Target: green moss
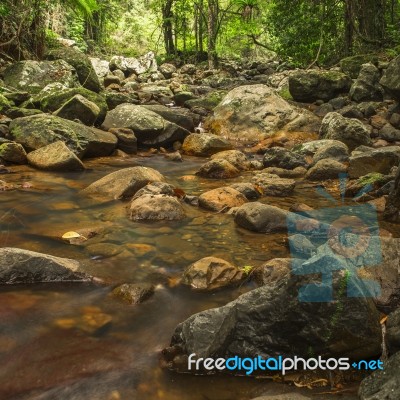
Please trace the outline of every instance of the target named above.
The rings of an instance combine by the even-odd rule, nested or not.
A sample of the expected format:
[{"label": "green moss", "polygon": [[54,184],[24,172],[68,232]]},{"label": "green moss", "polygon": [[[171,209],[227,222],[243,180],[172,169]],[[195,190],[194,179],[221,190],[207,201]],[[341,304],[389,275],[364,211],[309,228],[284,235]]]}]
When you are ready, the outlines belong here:
[{"label": "green moss", "polygon": [[197,107],[201,107],[206,109],[207,110],[212,111],[221,101],[227,92],[223,91],[214,91],[200,98],[189,100],[185,102],[185,106],[189,107],[190,108]]},{"label": "green moss", "polygon": [[372,185],[375,183],[379,182],[384,179],[384,175],[380,173],[370,173],[362,177],[357,180],[357,184],[361,186]]},{"label": "green moss", "polygon": [[284,86],[280,91],[278,91],[279,96],[288,101],[293,99],[292,95],[290,93],[289,88],[288,86]]},{"label": "green moss", "polygon": [[1,94],[0,95],[0,112],[1,112],[10,108],[12,105],[6,97]]}]

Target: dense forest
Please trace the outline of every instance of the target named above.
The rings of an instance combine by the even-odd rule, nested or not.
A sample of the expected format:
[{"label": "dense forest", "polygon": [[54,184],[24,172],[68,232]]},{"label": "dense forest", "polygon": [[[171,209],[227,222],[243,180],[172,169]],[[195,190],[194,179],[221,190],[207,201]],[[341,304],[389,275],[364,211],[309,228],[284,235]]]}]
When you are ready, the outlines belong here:
[{"label": "dense forest", "polygon": [[74,40],[80,48],[91,53],[115,54],[133,56],[151,50],[164,59],[176,58],[195,61],[208,61],[211,68],[215,67],[219,57],[241,58],[273,51],[295,66],[307,66],[311,64],[333,65],[345,56],[384,49],[390,52],[397,52],[396,47],[400,42],[400,5],[398,0],[294,0],[289,2],[282,0],[101,0],[2,0],[0,7],[0,51],[2,55],[16,59],[41,58],[47,46],[53,46],[58,36]]}]

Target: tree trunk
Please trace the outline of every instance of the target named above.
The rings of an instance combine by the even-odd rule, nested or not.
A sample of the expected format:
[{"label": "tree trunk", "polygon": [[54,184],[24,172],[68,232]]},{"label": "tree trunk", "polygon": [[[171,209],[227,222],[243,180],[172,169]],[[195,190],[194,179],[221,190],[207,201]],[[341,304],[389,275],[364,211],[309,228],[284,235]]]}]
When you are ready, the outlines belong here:
[{"label": "tree trunk", "polygon": [[353,29],[353,0],[345,0],[345,10],[344,17],[345,33],[344,40],[345,38],[344,48],[344,52],[346,56],[348,56],[352,54],[353,48],[353,38],[354,34]]},{"label": "tree trunk", "polygon": [[172,25],[173,15],[172,8],[174,0],[165,0],[162,6],[163,28],[164,42],[165,48],[167,55],[175,54],[175,50],[173,30],[173,23]]},{"label": "tree trunk", "polygon": [[207,43],[208,59],[209,69],[215,69],[217,65],[216,41],[217,32],[218,10],[218,0],[208,0],[208,39]]}]

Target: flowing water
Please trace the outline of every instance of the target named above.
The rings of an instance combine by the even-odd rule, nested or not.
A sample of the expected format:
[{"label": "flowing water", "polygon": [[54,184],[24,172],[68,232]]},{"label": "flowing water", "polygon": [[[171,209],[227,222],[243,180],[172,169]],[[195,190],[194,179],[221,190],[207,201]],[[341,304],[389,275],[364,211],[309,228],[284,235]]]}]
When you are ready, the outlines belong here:
[{"label": "flowing water", "polygon": [[[195,196],[208,189],[223,186],[224,182],[197,178],[193,174],[204,160],[186,158],[184,163],[173,163],[159,156],[152,157],[111,158],[88,161],[86,172],[58,174],[35,171],[27,167],[16,167],[4,179],[20,188],[0,193],[0,246],[18,247],[79,260],[85,265],[85,271],[109,283],[139,282],[154,283],[157,288],[154,296],[139,306],[127,306],[110,297],[112,286],[85,284],[43,284],[10,286],[0,288],[0,399],[97,399],[101,400],[136,399],[216,399],[250,399],[262,393],[284,393],[295,390],[267,379],[259,380],[221,375],[205,376],[178,375],[161,368],[159,358],[160,350],[168,345],[175,326],[195,312],[222,305],[254,287],[249,281],[239,287],[210,293],[198,293],[176,284],[185,267],[204,256],[218,256],[239,266],[257,266],[272,258],[289,256],[285,234],[255,234],[236,227],[231,215],[211,213],[186,205],[187,218],[179,222],[135,223],[127,218],[126,203],[119,201],[102,202],[80,196],[79,191],[95,180],[115,170],[139,164],[155,168],[164,174],[168,182]],[[313,185],[299,184],[293,196],[286,198],[265,198],[261,200],[287,209],[297,201],[321,207],[329,203],[327,199],[317,196]],[[78,246],[67,243],[60,238],[65,232],[78,230],[90,227],[99,234]],[[87,245],[101,242],[101,256]],[[250,175],[242,174],[236,181],[249,181]]]}]

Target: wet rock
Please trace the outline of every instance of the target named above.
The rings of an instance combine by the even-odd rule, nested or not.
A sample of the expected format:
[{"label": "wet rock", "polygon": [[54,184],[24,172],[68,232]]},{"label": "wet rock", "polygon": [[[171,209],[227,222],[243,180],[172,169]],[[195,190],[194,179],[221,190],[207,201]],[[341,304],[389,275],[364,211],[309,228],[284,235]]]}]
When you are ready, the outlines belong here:
[{"label": "wet rock", "polygon": [[94,103],[88,100],[84,97],[78,94],[73,97],[65,103],[64,102],[63,106],[54,112],[54,115],[65,119],[72,120],[78,119],[86,125],[92,126],[96,121],[100,114],[100,108]]},{"label": "wet rock", "polygon": [[129,212],[129,218],[134,221],[153,220],[180,220],[186,217],[183,206],[176,197],[167,196],[158,194],[152,195],[145,194],[131,201]]},{"label": "wet rock", "polygon": [[356,119],[350,119],[344,117],[338,113],[329,113],[323,119],[320,130],[320,136],[321,138],[337,140],[346,144],[350,151],[361,145],[370,145],[371,143],[370,133],[367,127],[363,123]]},{"label": "wet rock", "polygon": [[119,286],[115,288],[112,292],[112,296],[117,299],[123,302],[128,304],[135,305],[142,303],[149,298],[154,294],[154,285],[142,284],[127,283]]},{"label": "wet rock", "polygon": [[223,138],[216,135],[206,134],[191,134],[186,137],[183,143],[182,148],[184,154],[199,156],[209,156],[222,151],[232,149],[231,143],[227,140]]},{"label": "wet rock", "polygon": [[378,370],[374,372],[362,381],[358,393],[360,400],[378,400],[382,399],[389,400],[397,400],[400,395],[400,376],[398,372],[400,368],[400,352],[399,352],[389,358],[390,359],[384,363],[384,370]]},{"label": "wet rock", "polygon": [[6,85],[18,90],[22,90],[30,93],[31,94],[37,94],[50,83],[58,82],[67,87],[75,87],[79,86],[79,83],[76,70],[69,64],[62,60],[50,61],[30,61],[20,61],[12,64],[6,68],[3,74],[5,86]]},{"label": "wet rock", "polygon": [[379,71],[372,63],[366,63],[368,64],[363,64],[359,75],[357,79],[351,87],[349,95],[352,100],[357,102],[368,101],[372,101],[374,100],[379,101],[383,101],[383,89],[379,83],[381,76]]},{"label": "wet rock", "polygon": [[80,51],[74,48],[70,47],[61,47],[63,48],[52,49],[46,54],[46,58],[51,61],[58,60],[63,60],[67,63],[75,68],[80,84],[87,89],[97,93],[101,90],[101,86],[97,75],[94,69],[92,64],[87,55]]},{"label": "wet rock", "polygon": [[177,125],[166,120],[156,113],[144,107],[130,104],[122,104],[107,113],[106,118],[102,126],[106,130],[113,128],[129,128],[134,132],[139,144],[147,146],[158,146],[171,145],[176,141],[183,141],[185,137],[190,134],[187,130]]},{"label": "wet rock", "polygon": [[304,177],[307,171],[306,168],[302,167],[297,167],[293,169],[287,169],[276,167],[267,167],[269,168],[265,168],[260,172],[269,174],[276,175],[281,178],[299,178]]},{"label": "wet rock", "polygon": [[[264,358],[280,356],[286,357],[295,354],[299,357],[309,357],[310,351],[322,357],[348,357],[352,359],[362,359],[379,356],[380,352],[381,333],[379,322],[380,317],[372,299],[363,297],[357,298],[343,298],[328,302],[301,302],[298,297],[300,287],[307,283],[321,283],[321,279],[292,275],[276,281],[272,284],[263,286],[241,295],[238,299],[221,307],[207,310],[193,315],[177,326],[171,341],[171,346],[179,356],[183,356],[195,353],[197,357],[219,357],[228,358],[232,356],[252,357],[256,354]],[[326,288],[338,290],[343,279],[343,274],[338,274]],[[339,318],[334,318],[340,305],[342,311]],[[175,367],[173,358],[171,367]]]},{"label": "wet rock", "polygon": [[211,156],[211,159],[223,159],[228,161],[229,162],[239,170],[241,171],[245,171],[249,169],[250,169],[250,163],[245,154],[242,152],[238,150],[228,150],[220,152],[219,152]]},{"label": "wet rock", "polygon": [[233,207],[239,207],[247,202],[246,198],[243,194],[231,187],[223,187],[208,191],[200,195],[198,199],[199,206],[205,209],[213,211],[224,211],[229,209]]},{"label": "wet rock", "polygon": [[386,123],[379,131],[379,137],[388,142],[393,142],[400,141],[400,130],[393,127],[390,123]]},{"label": "wet rock", "polygon": [[143,195],[161,195],[174,196],[174,187],[168,183],[156,181],[157,182],[150,183],[145,186],[136,192],[136,194],[132,197],[132,201],[133,200],[142,196]]},{"label": "wet rock", "polygon": [[328,179],[338,179],[340,174],[346,173],[347,169],[346,165],[343,164],[338,161],[331,159],[321,159],[312,167],[307,171],[306,178],[313,181],[316,181]]},{"label": "wet rock", "polygon": [[262,193],[262,190],[251,183],[236,183],[229,186],[241,193],[249,200],[255,200],[261,197]]},{"label": "wet rock", "polygon": [[400,98],[400,83],[398,77],[400,73],[400,56],[398,56],[390,62],[380,82],[380,83],[387,92],[394,97],[399,100]]},{"label": "wet rock", "polygon": [[136,154],[137,152],[137,139],[132,130],[127,128],[112,128],[108,131],[113,134],[118,138],[118,142],[117,147],[123,151],[128,154]]},{"label": "wet rock", "polygon": [[212,290],[236,284],[243,280],[244,276],[243,272],[239,269],[226,261],[222,259],[214,257],[205,257],[187,267],[182,278],[182,284],[188,285],[197,290]]},{"label": "wet rock", "polygon": [[264,167],[277,167],[285,169],[293,169],[297,167],[302,166],[303,167],[307,165],[305,159],[301,154],[295,153],[287,149],[280,147],[273,147],[266,150],[264,154],[263,161]]},{"label": "wet rock", "polygon": [[256,283],[260,286],[266,285],[273,284],[290,275],[292,270],[292,258],[276,258],[271,260],[270,260],[255,269],[252,275]]},{"label": "wet rock", "polygon": [[94,182],[81,192],[82,194],[90,196],[99,196],[114,199],[129,198],[133,196],[137,191],[145,186],[150,182],[164,182],[164,177],[159,172],[151,168],[138,166],[138,167],[125,168],[109,174]]},{"label": "wet rock", "polygon": [[240,172],[237,168],[233,166],[230,162],[224,159],[213,160],[209,161],[200,167],[200,168],[196,173],[196,175],[207,178],[216,179],[228,179],[233,178],[239,176]]},{"label": "wet rock", "polygon": [[285,231],[287,228],[286,218],[288,212],[277,207],[268,205],[258,202],[253,202],[251,203],[247,203],[241,206],[237,211],[235,217],[235,223],[241,227],[248,230],[263,233],[267,233],[281,231]]},{"label": "wet rock", "polygon": [[288,239],[292,257],[300,259],[304,258],[308,259],[315,253],[317,249],[311,241],[305,236],[301,234],[290,235]]},{"label": "wet rock", "polygon": [[338,95],[348,93],[352,83],[351,78],[341,72],[333,71],[327,71],[309,70],[307,71],[297,71],[289,76],[289,91],[295,101],[308,102],[313,102],[319,99],[326,101],[332,99]]},{"label": "wet rock", "polygon": [[41,114],[29,117],[18,118],[12,121],[10,125],[10,137],[16,142],[21,144],[27,152],[32,151],[48,145],[57,141],[63,141],[74,153],[80,157],[86,156],[90,157],[110,155],[116,147],[117,141],[116,137],[110,133],[86,126],[78,123],[54,116],[46,114]]},{"label": "wet rock", "polygon": [[351,156],[348,170],[350,178],[357,178],[372,173],[388,174],[392,167],[400,165],[400,146],[388,146],[376,149],[373,149]]},{"label": "wet rock", "polygon": [[185,129],[190,132],[194,132],[195,123],[194,121],[198,122],[198,118],[192,113],[188,110],[184,108],[179,108],[177,107],[171,108],[161,105],[144,105],[145,108],[156,113],[166,120],[171,122]]},{"label": "wet rock", "polygon": [[340,66],[343,72],[348,75],[353,79],[357,78],[362,68],[363,64],[371,63],[375,66],[378,62],[378,57],[374,54],[365,54],[361,55],[357,55],[344,58],[340,61]]},{"label": "wet rock", "polygon": [[57,171],[78,171],[86,169],[83,164],[77,156],[67,147],[65,143],[61,141],[58,141],[31,152],[27,156],[28,163],[34,167],[42,170]]},{"label": "wet rock", "polygon": [[7,284],[46,282],[75,281],[88,281],[92,279],[89,276],[79,271],[80,267],[79,262],[71,259],[56,257],[49,255],[16,248],[4,247],[0,249],[0,284]]},{"label": "wet rock", "polygon": [[280,177],[271,174],[265,173],[259,173],[252,178],[252,183],[254,184],[262,190],[265,196],[280,196],[284,197],[289,196],[293,193],[296,183],[293,179],[280,178]]},{"label": "wet rock", "polygon": [[9,142],[7,143],[0,144],[0,160],[3,162],[7,162],[15,164],[26,164],[27,161],[25,149],[20,144],[13,142]]},{"label": "wet rock", "polygon": [[175,151],[175,152],[165,154],[164,157],[165,158],[171,161],[178,162],[182,162],[183,160],[182,156],[179,151]]},{"label": "wet rock", "polygon": [[213,133],[232,139],[248,140],[251,141],[264,139],[288,124],[297,121],[301,121],[300,125],[306,125],[312,121],[315,117],[310,113],[296,109],[275,93],[273,89],[265,85],[259,84],[247,86],[241,86],[231,90],[214,110],[214,114],[206,122],[206,127]]},{"label": "wet rock", "polygon": [[314,164],[323,159],[327,159],[328,158],[333,159],[340,162],[344,162],[348,161],[349,157],[349,153],[348,148],[345,144],[339,141],[334,140],[329,142],[329,143],[324,145],[317,150],[313,157],[313,164]]},{"label": "wet rock", "polygon": [[96,126],[98,126],[104,121],[108,108],[105,98],[100,94],[91,91],[82,87],[74,88],[57,87],[59,86],[52,87],[51,86],[46,88],[33,99],[33,104],[36,104],[40,105],[40,109],[45,112],[55,112],[76,95],[79,95],[98,106],[100,110],[98,117],[96,120]]}]

